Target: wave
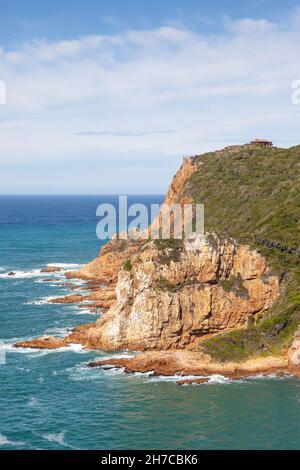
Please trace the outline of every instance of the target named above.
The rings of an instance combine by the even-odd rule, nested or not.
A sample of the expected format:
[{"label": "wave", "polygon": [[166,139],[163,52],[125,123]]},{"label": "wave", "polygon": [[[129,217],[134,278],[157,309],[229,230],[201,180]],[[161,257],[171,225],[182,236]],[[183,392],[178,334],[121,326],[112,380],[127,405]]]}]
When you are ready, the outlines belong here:
[{"label": "wave", "polygon": [[[26,279],[44,277],[54,278],[57,277],[63,277],[65,272],[71,269],[78,269],[83,265],[72,263],[51,263],[46,265],[49,267],[54,267],[62,268],[61,271],[46,273],[41,271],[43,268],[39,268],[27,270],[16,270],[12,269],[9,271],[0,274],[0,279]],[[0,268],[1,272],[2,271],[8,268]]]},{"label": "wave", "polygon": [[185,376],[177,374],[172,375],[168,376],[158,375],[152,375],[155,373],[151,372],[153,373],[139,373],[139,375],[144,376],[142,375],[146,376],[148,374],[151,379],[149,382],[151,383],[154,382],[176,382],[180,380],[190,380],[207,378],[208,377],[192,375]]},{"label": "wave", "polygon": [[5,436],[1,434],[0,435],[0,448],[1,446],[5,446],[7,445],[16,447],[17,446],[23,446],[24,444],[24,442],[20,441],[12,441],[10,440]]},{"label": "wave", "polygon": [[[91,351],[84,349],[81,344],[71,343],[67,346],[55,349],[50,349],[28,348],[18,348],[14,346],[14,342],[24,341],[24,339],[17,339],[13,342],[9,341],[11,342],[0,341],[0,351],[8,352],[12,353],[27,354],[32,358],[38,357],[50,354],[53,354],[61,352],[70,352],[84,354]],[[25,339],[28,340],[28,338]]]},{"label": "wave", "polygon": [[107,361],[114,359],[130,359],[134,357],[138,353],[133,352],[131,353],[124,351],[126,352],[120,353],[118,353],[104,356],[95,359],[95,361],[100,360],[109,360]]},{"label": "wave", "polygon": [[60,327],[59,326],[55,327],[49,328],[45,330],[45,334],[48,335],[54,336],[65,337],[72,329],[73,328],[65,327]]},{"label": "wave", "polygon": [[208,383],[219,384],[226,384],[232,382],[232,380],[221,375],[217,374],[210,375]]},{"label": "wave", "polygon": [[103,381],[103,375],[125,375],[125,368],[110,367],[110,369],[100,368],[90,368],[85,365],[87,364],[82,364],[68,369],[69,375],[69,379],[76,382],[81,381],[85,382],[86,381]]},{"label": "wave", "polygon": [[45,276],[45,273],[41,273],[41,269],[34,269],[26,271],[16,270],[12,270],[8,272],[0,274],[0,279],[24,279],[38,277],[42,275]]},{"label": "wave", "polygon": [[5,436],[0,434],[0,446],[4,446],[5,445],[10,444],[10,442]]},{"label": "wave", "polygon": [[33,408],[38,407],[40,406],[40,402],[39,399],[33,396],[34,397],[30,397],[28,401],[28,406]]},{"label": "wave", "polygon": [[24,305],[42,305],[49,304],[50,301],[56,298],[56,296],[47,296],[49,297],[45,297],[38,299],[25,302]]},{"label": "wave", "polygon": [[41,436],[46,440],[50,442],[54,442],[60,444],[61,446],[65,446],[69,447],[68,444],[66,444],[64,440],[65,436],[65,431],[62,431],[58,433],[52,433]]},{"label": "wave", "polygon": [[84,308],[79,308],[77,307],[75,314],[78,315],[99,315],[98,313],[90,309],[86,308],[82,309]]},{"label": "wave", "polygon": [[271,379],[282,380],[293,377],[289,372],[287,372],[282,375],[280,375],[280,376],[275,373],[263,374],[259,374],[251,376],[249,376],[246,378],[252,381],[253,380],[260,380]]},{"label": "wave", "polygon": [[64,269],[78,269],[82,267],[83,266],[82,264],[74,263],[50,263],[46,265],[49,267],[58,267]]}]

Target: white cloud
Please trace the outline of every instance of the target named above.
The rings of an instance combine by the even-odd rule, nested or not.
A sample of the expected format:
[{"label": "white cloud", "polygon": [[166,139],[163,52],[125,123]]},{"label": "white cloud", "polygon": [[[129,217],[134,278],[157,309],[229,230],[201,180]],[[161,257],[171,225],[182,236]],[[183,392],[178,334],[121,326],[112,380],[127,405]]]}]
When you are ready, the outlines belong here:
[{"label": "white cloud", "polygon": [[[291,105],[291,83],[300,77],[299,49],[300,31],[294,16],[287,23],[273,24],[264,19],[224,20],[225,31],[220,27],[220,35],[207,37],[180,27],[164,27],[148,31],[129,31],[119,35],[95,35],[54,43],[36,41],[25,44],[17,50],[9,51],[0,48],[0,79],[6,81],[7,105],[0,108],[0,167],[10,161],[26,166],[28,160],[37,166],[60,159],[65,162],[65,185],[68,189],[68,164],[75,159],[79,169],[84,166],[87,157],[97,158],[97,165],[89,170],[92,177],[97,170],[101,181],[101,165],[114,161],[114,168],[133,154],[140,172],[138,176],[140,181],[147,181],[147,173],[143,174],[142,169],[151,167],[153,156],[164,158],[169,162],[152,182],[153,190],[164,188],[179,162],[180,155],[194,154],[228,144],[241,142],[260,135],[294,144],[298,134],[298,108]],[[7,172],[0,171],[0,185],[5,188],[10,184]],[[40,178],[50,179],[52,174],[48,172]],[[122,184],[122,180],[114,182],[118,188]],[[94,130],[83,137],[80,132],[87,132]],[[89,169],[85,168],[83,174],[88,175]],[[177,131],[171,134],[165,130]]]},{"label": "white cloud", "polygon": [[264,34],[269,33],[277,29],[276,25],[264,19],[255,20],[250,18],[247,18],[239,20],[232,20],[228,17],[225,22],[225,25],[229,31],[235,34],[240,35],[247,35]]}]

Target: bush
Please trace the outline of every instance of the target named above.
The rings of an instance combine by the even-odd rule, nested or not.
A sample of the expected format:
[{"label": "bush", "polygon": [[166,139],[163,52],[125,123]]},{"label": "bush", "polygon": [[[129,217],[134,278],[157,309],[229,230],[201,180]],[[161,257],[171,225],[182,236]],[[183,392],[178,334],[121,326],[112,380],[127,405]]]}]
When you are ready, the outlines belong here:
[{"label": "bush", "polygon": [[131,260],[126,260],[123,265],[123,269],[128,272],[131,272],[132,270],[132,265]]}]

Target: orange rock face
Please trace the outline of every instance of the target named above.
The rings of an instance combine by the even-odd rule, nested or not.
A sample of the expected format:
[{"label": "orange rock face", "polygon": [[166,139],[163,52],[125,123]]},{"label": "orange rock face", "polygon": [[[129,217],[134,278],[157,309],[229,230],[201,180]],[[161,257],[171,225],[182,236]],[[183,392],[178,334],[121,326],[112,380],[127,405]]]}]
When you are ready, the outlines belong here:
[{"label": "orange rock face", "polygon": [[116,239],[109,242],[101,248],[99,256],[83,267],[78,271],[69,272],[65,275],[69,278],[79,278],[85,280],[89,280],[101,282],[106,285],[107,284],[113,285],[117,282],[118,272],[121,268],[126,260],[130,259],[133,255],[139,251],[142,243],[141,241],[134,241],[118,240]]},{"label": "orange rock face", "polygon": [[90,323],[88,324],[82,325],[75,328],[65,339],[65,343],[85,344],[86,340],[86,336],[88,331],[95,326],[95,323]]},{"label": "orange rock face", "polygon": [[70,295],[63,297],[53,299],[49,300],[49,303],[62,304],[69,304],[81,302],[83,300],[83,296],[79,294],[73,294],[75,295]]},{"label": "orange rock face", "polygon": [[[280,357],[268,357],[252,359],[241,363],[230,362],[226,363],[221,363],[213,362],[209,355],[199,352],[180,350],[172,351],[155,351],[140,353],[131,358],[113,358],[90,363],[88,367],[95,367],[112,366],[120,368],[124,368],[126,373],[132,373],[137,372],[144,373],[151,372],[155,375],[173,376],[174,375],[182,376],[181,382],[186,384],[206,380],[205,377],[215,374],[218,374],[232,379],[257,375],[274,373],[281,375],[287,371],[287,359]],[[185,379],[184,376],[203,376],[205,379],[196,377],[191,379]]]},{"label": "orange rock face", "polygon": [[107,286],[106,288],[95,289],[92,294],[88,295],[85,299],[93,302],[93,308],[105,310],[109,309],[115,302],[116,300],[116,292],[115,287],[108,288]]},{"label": "orange rock face", "polygon": [[125,349],[142,350],[149,349],[196,348],[203,337],[236,328],[246,327],[249,318],[267,310],[279,296],[279,286],[278,279],[270,274],[266,261],[260,254],[245,246],[237,246],[234,241],[220,240],[215,234],[207,234],[206,237],[183,242],[173,251],[168,248],[162,252],[153,241],[147,243],[139,253],[132,257],[132,271],[120,270],[116,290],[117,299],[108,312],[101,316],[94,327],[87,331],[86,345],[90,347],[109,350]]}]

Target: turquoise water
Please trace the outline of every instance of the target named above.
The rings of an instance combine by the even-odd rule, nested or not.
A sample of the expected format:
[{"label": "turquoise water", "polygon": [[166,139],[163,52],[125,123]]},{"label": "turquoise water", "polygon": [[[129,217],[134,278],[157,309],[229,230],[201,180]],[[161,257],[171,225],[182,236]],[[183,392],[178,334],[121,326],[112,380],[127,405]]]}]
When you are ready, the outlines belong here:
[{"label": "turquoise water", "polygon": [[[69,292],[61,285],[62,278],[55,273],[49,282],[42,281],[50,275],[40,275],[39,268],[50,263],[61,264],[67,269],[86,262],[97,254],[100,244],[95,235],[96,220],[95,215],[96,207],[102,200],[96,197],[0,197],[0,353],[6,355],[6,363],[0,366],[0,449],[254,449],[300,449],[300,381],[292,378],[258,378],[234,382],[226,381],[220,377],[212,377],[211,382],[200,386],[181,387],[175,384],[174,379],[150,378],[144,375],[125,376],[121,371],[105,372],[85,367],[87,362],[98,357],[106,357],[108,353],[83,351],[77,347],[50,352],[44,351],[14,350],[11,345],[17,340],[45,334],[63,335],[75,325],[93,321],[96,316],[73,306],[44,304],[46,298]],[[134,202],[161,202],[162,196],[134,198]],[[14,271],[17,276],[7,277],[9,271]]]}]

